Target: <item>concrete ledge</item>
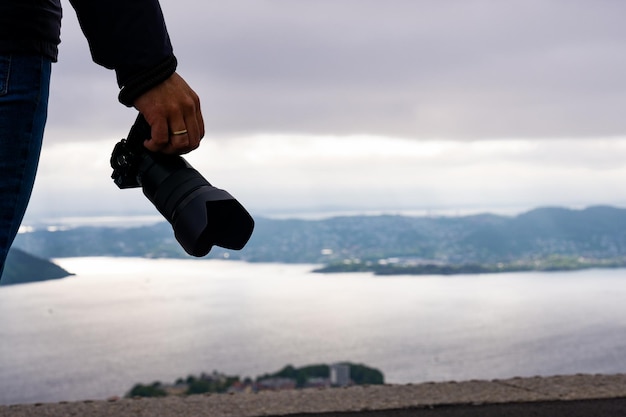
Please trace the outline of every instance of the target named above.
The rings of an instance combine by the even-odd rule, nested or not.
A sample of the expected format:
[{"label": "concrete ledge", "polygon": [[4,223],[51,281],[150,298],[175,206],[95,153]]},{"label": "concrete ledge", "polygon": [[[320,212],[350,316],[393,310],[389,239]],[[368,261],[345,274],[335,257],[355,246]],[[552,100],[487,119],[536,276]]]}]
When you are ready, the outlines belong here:
[{"label": "concrete ledge", "polygon": [[[129,399],[0,406],[0,417],[114,416],[119,417],[131,416],[135,417],[150,416],[174,417],[197,416],[226,417],[245,417],[295,415],[303,414],[312,415],[319,414],[328,416],[340,413],[355,413],[352,415],[384,415],[386,411],[391,411],[393,415],[408,415],[397,412],[412,410],[410,415],[417,415],[417,410],[450,410],[456,407],[480,407],[492,405],[513,404],[517,407],[536,404],[555,402],[559,403],[626,398],[626,374],[613,375],[582,375],[507,379],[501,380],[412,384],[406,385],[363,386],[328,389],[311,389],[255,393],[198,395],[186,397],[168,397],[156,399]],[[618,405],[626,407],[626,399]]]}]

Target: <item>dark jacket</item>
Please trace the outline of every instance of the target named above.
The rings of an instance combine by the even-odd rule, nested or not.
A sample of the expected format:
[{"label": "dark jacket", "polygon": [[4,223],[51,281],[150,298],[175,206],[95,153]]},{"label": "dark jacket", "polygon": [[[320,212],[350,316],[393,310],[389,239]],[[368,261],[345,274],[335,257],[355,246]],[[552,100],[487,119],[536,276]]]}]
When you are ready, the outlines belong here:
[{"label": "dark jacket", "polygon": [[[88,41],[94,62],[107,68],[115,70],[119,87],[129,93],[121,101],[128,105],[141,93],[165,79],[175,71],[176,62],[161,10],[158,0],[69,0],[76,12],[82,29]],[[0,0],[0,53],[36,53],[46,55],[56,62],[60,42],[61,10],[60,0]]]},{"label": "dark jacket", "polygon": [[44,55],[55,61],[57,57],[62,13],[59,0],[1,0],[0,5],[0,53],[32,53]]}]

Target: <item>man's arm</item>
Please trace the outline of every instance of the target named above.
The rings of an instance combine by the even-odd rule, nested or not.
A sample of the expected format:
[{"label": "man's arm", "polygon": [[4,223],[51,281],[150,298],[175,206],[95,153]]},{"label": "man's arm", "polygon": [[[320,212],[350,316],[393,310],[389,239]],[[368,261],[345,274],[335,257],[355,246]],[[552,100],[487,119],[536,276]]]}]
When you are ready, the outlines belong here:
[{"label": "man's arm", "polygon": [[[186,153],[196,148],[204,134],[204,127],[198,96],[176,72],[177,64],[158,0],[69,0],[76,12],[83,31],[88,41],[94,62],[107,68],[115,70],[118,84],[121,89],[119,99],[124,105],[136,107],[145,117],[152,128],[152,137],[146,144],[147,149],[169,153]],[[172,136],[171,132],[184,131],[188,134]]]}]

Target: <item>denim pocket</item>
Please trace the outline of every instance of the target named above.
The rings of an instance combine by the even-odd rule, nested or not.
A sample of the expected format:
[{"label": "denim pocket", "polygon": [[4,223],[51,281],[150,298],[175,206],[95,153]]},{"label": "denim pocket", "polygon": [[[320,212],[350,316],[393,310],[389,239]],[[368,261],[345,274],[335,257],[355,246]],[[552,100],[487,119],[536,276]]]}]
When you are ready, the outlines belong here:
[{"label": "denim pocket", "polygon": [[0,96],[6,95],[8,91],[8,87],[9,77],[11,62],[11,55],[0,55]]}]

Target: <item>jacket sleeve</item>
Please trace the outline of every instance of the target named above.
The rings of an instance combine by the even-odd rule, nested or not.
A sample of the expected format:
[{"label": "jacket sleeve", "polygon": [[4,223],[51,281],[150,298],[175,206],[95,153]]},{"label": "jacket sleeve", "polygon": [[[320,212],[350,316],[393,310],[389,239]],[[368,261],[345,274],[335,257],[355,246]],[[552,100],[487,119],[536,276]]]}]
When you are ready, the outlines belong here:
[{"label": "jacket sleeve", "polygon": [[77,14],[80,25],[87,39],[94,62],[107,68],[115,70],[118,84],[121,89],[120,100],[129,107],[137,96],[170,76],[176,70],[176,60],[158,0],[69,0]]}]

